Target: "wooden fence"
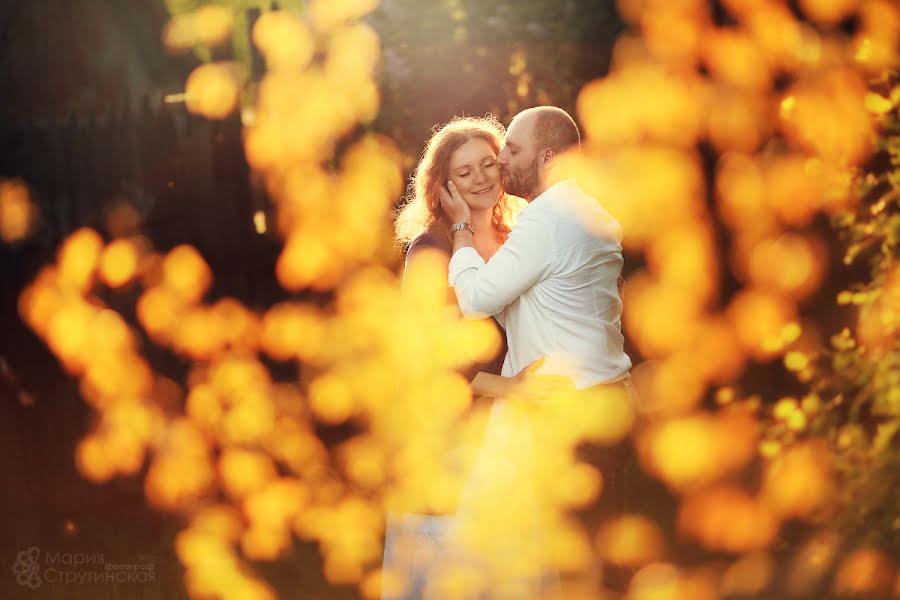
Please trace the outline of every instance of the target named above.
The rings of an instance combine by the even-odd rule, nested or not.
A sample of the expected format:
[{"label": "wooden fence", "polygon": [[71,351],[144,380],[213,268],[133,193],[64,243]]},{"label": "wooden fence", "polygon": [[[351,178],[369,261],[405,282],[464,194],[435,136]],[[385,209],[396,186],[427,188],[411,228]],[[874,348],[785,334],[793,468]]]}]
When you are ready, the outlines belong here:
[{"label": "wooden fence", "polygon": [[147,97],[137,107],[101,115],[73,116],[62,122],[36,122],[0,127],[0,177],[22,178],[31,188],[43,219],[37,239],[53,247],[80,226],[104,230],[110,208],[125,200],[142,215],[142,231],[162,250],[182,242],[197,246],[212,265],[239,272],[242,267],[253,270],[261,248],[271,244],[257,238],[253,218],[255,211],[265,209],[265,197],[251,185],[251,174],[243,153],[239,117],[213,123],[188,113],[182,103],[168,104]]}]

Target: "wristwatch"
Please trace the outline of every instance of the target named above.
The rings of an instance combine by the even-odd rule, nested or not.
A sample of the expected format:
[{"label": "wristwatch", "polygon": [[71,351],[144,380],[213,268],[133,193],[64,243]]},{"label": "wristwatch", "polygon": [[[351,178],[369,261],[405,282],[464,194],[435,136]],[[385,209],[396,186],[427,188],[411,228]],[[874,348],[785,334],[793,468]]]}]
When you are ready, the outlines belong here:
[{"label": "wristwatch", "polygon": [[456,223],[452,225],[450,229],[451,233],[455,233],[455,232],[463,230],[467,230],[474,234],[474,230],[472,228],[469,223],[461,222],[460,223]]}]

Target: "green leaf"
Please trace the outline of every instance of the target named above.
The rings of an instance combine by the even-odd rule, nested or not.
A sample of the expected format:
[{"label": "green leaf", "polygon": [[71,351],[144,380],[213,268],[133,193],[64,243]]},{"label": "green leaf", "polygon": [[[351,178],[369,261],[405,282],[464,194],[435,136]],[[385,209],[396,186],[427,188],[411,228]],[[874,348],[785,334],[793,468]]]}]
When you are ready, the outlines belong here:
[{"label": "green leaf", "polygon": [[872,445],[872,450],[874,454],[879,454],[887,450],[892,440],[900,429],[900,419],[893,419],[895,420],[880,424],[877,429]]},{"label": "green leaf", "polygon": [[896,417],[900,416],[900,388],[893,387],[888,389],[874,399],[872,409],[874,415],[881,416],[889,416]]},{"label": "green leaf", "polygon": [[203,0],[165,0],[165,5],[168,10],[170,15],[177,15],[190,12],[196,9],[200,6],[205,3]]}]

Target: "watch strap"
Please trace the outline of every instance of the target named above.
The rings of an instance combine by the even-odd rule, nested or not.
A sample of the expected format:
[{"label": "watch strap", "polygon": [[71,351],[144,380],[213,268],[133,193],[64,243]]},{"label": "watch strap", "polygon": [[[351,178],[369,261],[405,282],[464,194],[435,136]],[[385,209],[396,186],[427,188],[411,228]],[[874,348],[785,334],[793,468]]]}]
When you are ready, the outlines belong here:
[{"label": "watch strap", "polygon": [[459,222],[461,223],[454,223],[450,229],[452,233],[463,230],[467,230],[474,234],[473,230],[469,223]]}]

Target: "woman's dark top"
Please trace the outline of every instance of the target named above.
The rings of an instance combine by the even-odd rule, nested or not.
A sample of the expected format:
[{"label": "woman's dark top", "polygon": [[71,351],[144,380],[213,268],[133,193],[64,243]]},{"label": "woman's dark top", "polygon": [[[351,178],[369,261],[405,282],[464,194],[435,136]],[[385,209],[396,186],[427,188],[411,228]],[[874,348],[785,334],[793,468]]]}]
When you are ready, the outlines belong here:
[{"label": "woman's dark top", "polygon": [[[470,382],[478,372],[483,372],[500,375],[507,350],[507,343],[505,333],[494,317],[489,317],[490,322],[497,330],[502,343],[495,356],[490,361],[472,364],[468,368],[461,370],[461,374]],[[438,250],[446,254],[448,261],[452,253],[452,243],[448,238],[432,230],[422,234],[411,244],[407,252],[404,268],[408,268],[409,257],[416,251],[429,248]]]}]

